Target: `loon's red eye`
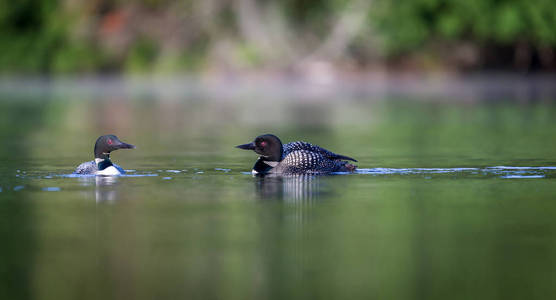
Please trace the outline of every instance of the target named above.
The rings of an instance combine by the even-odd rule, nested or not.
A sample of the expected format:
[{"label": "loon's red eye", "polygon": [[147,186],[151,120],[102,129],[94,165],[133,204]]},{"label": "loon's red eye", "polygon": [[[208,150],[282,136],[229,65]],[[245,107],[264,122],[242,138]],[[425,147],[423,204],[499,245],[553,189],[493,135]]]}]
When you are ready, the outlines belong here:
[{"label": "loon's red eye", "polygon": [[262,141],[260,144],[261,147],[265,147],[267,144],[267,142],[266,141]]},{"label": "loon's red eye", "polygon": [[107,143],[110,145],[114,144],[113,143],[111,139],[108,139]]}]

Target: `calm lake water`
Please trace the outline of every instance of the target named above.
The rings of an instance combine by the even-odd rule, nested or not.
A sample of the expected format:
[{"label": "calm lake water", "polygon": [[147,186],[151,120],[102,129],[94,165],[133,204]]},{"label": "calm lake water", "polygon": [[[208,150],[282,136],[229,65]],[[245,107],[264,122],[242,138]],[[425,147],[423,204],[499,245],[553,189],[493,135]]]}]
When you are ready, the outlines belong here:
[{"label": "calm lake water", "polygon": [[[126,87],[105,91],[96,86],[66,84],[54,89],[45,84],[0,90],[0,299],[464,299],[545,299],[556,293],[556,96],[541,93],[477,94],[442,93],[429,97],[390,93],[294,93],[279,95],[246,92],[223,98],[219,93],[150,91]],[[257,158],[254,153],[233,148],[263,133],[275,133],[285,142],[303,140],[358,159],[358,173],[316,177],[254,178],[248,173]],[[111,132],[138,149],[115,151],[111,157],[129,172],[127,176],[112,178],[71,176],[77,164],[91,159],[95,138]]]}]

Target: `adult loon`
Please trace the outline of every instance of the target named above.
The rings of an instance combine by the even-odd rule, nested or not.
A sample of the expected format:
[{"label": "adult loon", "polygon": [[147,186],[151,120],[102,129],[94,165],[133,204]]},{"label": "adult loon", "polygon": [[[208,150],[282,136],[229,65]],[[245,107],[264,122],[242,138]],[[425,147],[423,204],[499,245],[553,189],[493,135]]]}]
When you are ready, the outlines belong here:
[{"label": "adult loon", "polygon": [[253,167],[252,173],[260,175],[273,174],[327,174],[333,172],[352,172],[356,169],[355,165],[349,163],[345,160],[357,161],[353,158],[337,154],[312,144],[300,141],[293,142],[283,145],[279,138],[271,134],[266,134],[257,137],[250,143],[237,146],[235,147],[246,150],[252,150],[261,156],[259,158]]},{"label": "adult loon", "polygon": [[103,135],[98,138],[95,144],[94,151],[95,159],[92,161],[82,163],[75,170],[74,174],[93,175],[118,175],[125,174],[125,171],[119,166],[112,163],[109,157],[112,151],[120,149],[134,149],[135,145],[128,144],[121,141],[114,135]]}]

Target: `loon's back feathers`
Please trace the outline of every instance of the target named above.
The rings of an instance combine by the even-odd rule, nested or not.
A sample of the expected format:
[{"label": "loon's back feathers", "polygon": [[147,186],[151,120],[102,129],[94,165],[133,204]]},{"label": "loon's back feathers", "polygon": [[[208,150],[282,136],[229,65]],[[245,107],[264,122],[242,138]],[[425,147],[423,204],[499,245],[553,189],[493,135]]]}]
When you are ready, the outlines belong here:
[{"label": "loon's back feathers", "polygon": [[74,174],[86,175],[89,174],[95,174],[98,170],[97,164],[96,164],[94,160],[92,161],[82,163],[78,166],[74,172]]},{"label": "loon's back feathers", "polygon": [[329,159],[334,160],[348,160],[352,161],[357,162],[357,160],[347,156],[337,154],[325,149],[320,147],[316,145],[313,145],[309,143],[301,141],[298,141],[289,143],[283,145],[283,159],[289,154],[294,151],[299,150],[305,150],[311,152],[318,153],[323,156]]},{"label": "loon's back feathers", "polygon": [[[343,172],[352,171],[355,167],[345,161],[338,159],[331,159],[319,152],[306,150],[305,148],[300,150],[289,151],[273,171],[274,173],[293,174],[324,174],[332,172]],[[327,151],[327,150],[320,148],[321,149]],[[328,151],[329,153],[333,153]]]}]

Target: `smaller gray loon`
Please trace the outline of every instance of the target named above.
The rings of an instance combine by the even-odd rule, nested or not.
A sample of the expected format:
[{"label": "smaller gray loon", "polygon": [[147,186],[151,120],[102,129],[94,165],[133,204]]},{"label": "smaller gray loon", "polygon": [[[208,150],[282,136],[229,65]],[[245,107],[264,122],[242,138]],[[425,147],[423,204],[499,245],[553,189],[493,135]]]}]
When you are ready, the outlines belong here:
[{"label": "smaller gray loon", "polygon": [[271,134],[266,134],[257,137],[253,142],[235,147],[246,150],[252,150],[260,156],[253,168],[252,173],[260,175],[273,174],[327,174],[333,172],[353,172],[356,168],[356,166],[345,161],[350,160],[356,162],[356,160],[350,157],[337,154],[315,145],[300,141],[293,142],[283,145],[279,138]]},{"label": "smaller gray loon", "polygon": [[99,137],[95,143],[94,150],[95,159],[92,161],[82,163],[75,170],[74,174],[89,175],[120,175],[125,174],[125,171],[119,166],[111,162],[110,157],[110,152],[120,149],[134,149],[135,145],[128,144],[121,141],[114,135],[105,135]]}]

